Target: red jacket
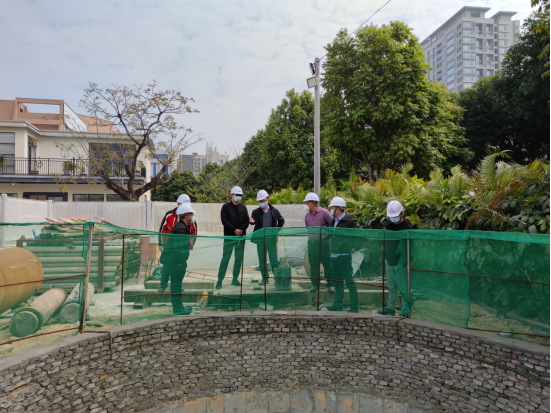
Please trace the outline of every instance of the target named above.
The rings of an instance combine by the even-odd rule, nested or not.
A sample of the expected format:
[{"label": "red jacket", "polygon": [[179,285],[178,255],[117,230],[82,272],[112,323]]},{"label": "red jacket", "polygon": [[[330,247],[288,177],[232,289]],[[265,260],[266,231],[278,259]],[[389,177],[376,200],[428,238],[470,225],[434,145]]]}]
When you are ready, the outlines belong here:
[{"label": "red jacket", "polygon": [[[177,222],[178,222],[179,218],[176,212],[177,207],[172,210],[169,210],[165,215],[161,224],[159,233],[169,233],[169,235]],[[197,227],[196,223],[190,223],[190,235],[197,235]],[[169,237],[164,236],[161,241],[164,245]]]}]

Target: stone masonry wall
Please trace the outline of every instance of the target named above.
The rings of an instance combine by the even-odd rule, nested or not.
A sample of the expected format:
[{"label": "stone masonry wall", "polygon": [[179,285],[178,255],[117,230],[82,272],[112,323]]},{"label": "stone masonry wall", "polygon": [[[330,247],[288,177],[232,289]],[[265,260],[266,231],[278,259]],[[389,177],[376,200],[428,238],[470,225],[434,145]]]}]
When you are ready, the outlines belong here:
[{"label": "stone masonry wall", "polygon": [[186,316],[144,321],[112,328],[114,358],[109,357],[109,340],[106,334],[87,333],[23,352],[0,361],[0,412],[139,412],[179,400],[191,400],[207,396],[260,389],[279,391],[307,389],[365,394],[415,406],[425,411],[468,411],[549,412],[549,348],[442,325],[406,319],[399,321],[399,343],[395,317],[342,313],[324,314],[302,312],[274,312],[257,314],[228,313],[217,316]]}]

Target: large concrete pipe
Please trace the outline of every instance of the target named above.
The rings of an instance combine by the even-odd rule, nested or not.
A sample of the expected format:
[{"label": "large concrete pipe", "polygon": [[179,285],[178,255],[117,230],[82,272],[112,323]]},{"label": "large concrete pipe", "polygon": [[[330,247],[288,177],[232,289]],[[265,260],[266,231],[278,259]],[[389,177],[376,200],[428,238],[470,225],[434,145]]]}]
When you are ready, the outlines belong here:
[{"label": "large concrete pipe", "polygon": [[65,291],[59,288],[55,288],[46,292],[32,302],[30,306],[22,309],[13,316],[10,322],[9,327],[11,334],[17,337],[25,337],[34,333],[40,329],[53,315],[61,306],[64,302],[67,295]]},{"label": "large concrete pipe", "polygon": [[[72,323],[79,322],[81,317],[79,292],[80,294],[80,285],[76,285],[72,291],[67,298],[60,311],[60,316],[61,322],[66,323]],[[94,287],[92,283],[88,283],[88,292],[85,304],[87,310],[91,303],[93,298],[94,292]]]},{"label": "large concrete pipe", "polygon": [[[36,255],[29,251],[23,248],[11,247],[0,248],[0,314],[32,297],[40,287],[43,279],[43,267]],[[26,283],[7,287],[1,287],[7,285],[16,284],[19,283]],[[31,281],[37,281],[35,284]]]}]

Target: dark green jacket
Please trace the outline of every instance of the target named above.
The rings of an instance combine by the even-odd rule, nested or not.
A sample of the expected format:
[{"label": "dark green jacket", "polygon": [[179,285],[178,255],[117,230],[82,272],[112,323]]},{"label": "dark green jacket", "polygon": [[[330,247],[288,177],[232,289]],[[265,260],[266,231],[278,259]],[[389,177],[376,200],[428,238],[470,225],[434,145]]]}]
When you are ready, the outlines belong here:
[{"label": "dark green jacket", "polygon": [[346,236],[347,231],[340,230],[335,230],[337,228],[343,228],[358,229],[360,228],[357,219],[354,215],[345,212],[344,217],[340,220],[335,228],[334,228],[335,218],[332,219],[329,225],[329,228],[333,228],[335,233],[331,236],[332,254],[346,254],[350,253],[352,249],[360,249],[358,244],[361,238]]}]

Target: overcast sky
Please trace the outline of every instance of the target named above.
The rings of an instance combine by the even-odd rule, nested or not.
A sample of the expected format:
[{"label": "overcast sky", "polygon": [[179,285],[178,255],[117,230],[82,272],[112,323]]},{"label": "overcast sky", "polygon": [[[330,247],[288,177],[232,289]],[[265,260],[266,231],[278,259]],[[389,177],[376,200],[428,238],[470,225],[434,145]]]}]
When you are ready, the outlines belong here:
[{"label": "overcast sky", "polygon": [[[83,113],[78,103],[89,81],[101,86],[143,84],[155,79],[162,89],[174,89],[195,100],[195,107],[200,113],[181,117],[182,123],[200,133],[223,153],[234,146],[242,148],[247,140],[266,124],[271,109],[278,106],[288,89],[303,90],[310,75],[308,63],[324,54],[324,48],[341,28],[355,29],[386,1],[317,0],[238,1],[128,0],[49,1],[0,0],[0,39],[2,54],[0,66],[0,99],[13,99],[17,97],[63,99],[77,112]],[[378,25],[394,20],[407,22],[421,41],[464,5],[491,7],[488,18],[498,11],[517,11],[515,18],[522,20],[530,14],[529,0],[483,0],[467,4],[449,0],[393,0],[370,21]],[[186,152],[205,153],[205,143],[200,143]]]}]

